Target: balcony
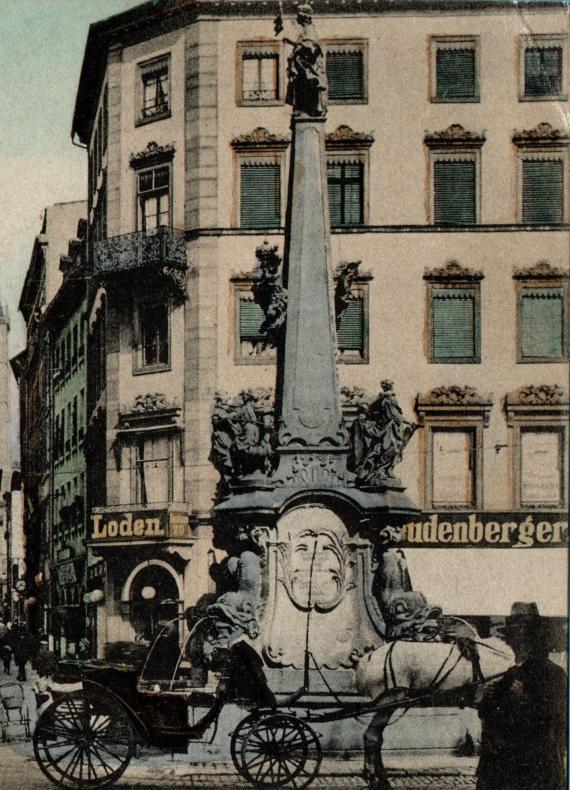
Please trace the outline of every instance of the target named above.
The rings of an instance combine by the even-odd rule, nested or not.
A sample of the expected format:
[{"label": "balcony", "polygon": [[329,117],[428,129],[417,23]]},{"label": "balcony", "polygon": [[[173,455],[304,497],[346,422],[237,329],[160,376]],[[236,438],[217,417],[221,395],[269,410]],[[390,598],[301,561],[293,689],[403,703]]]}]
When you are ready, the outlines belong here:
[{"label": "balcony", "polygon": [[93,251],[93,270],[96,275],[127,273],[142,269],[159,274],[179,274],[186,269],[185,235],[183,230],[163,226],[153,231],[137,231],[94,242]]}]

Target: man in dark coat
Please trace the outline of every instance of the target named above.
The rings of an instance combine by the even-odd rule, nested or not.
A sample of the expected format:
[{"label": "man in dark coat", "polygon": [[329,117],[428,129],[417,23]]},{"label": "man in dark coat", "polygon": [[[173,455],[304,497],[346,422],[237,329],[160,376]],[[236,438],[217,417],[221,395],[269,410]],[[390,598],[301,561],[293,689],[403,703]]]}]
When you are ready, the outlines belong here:
[{"label": "man in dark coat", "polygon": [[481,755],[477,773],[478,777],[477,790],[566,790],[566,775],[564,759],[567,735],[567,679],[564,671],[548,659],[548,642],[545,628],[535,603],[515,603],[505,625],[505,640],[514,650],[516,663],[502,678],[488,689],[479,708],[479,715],[482,721]]}]

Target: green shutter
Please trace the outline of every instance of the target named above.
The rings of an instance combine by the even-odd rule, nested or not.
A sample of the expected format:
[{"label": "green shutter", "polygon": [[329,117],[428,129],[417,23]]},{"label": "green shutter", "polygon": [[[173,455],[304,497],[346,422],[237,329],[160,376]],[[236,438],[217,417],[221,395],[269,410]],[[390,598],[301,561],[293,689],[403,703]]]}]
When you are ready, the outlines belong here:
[{"label": "green shutter", "polygon": [[431,292],[432,314],[432,355],[434,359],[473,360],[478,356],[476,323],[475,300],[473,291],[468,288],[443,288],[433,287]]},{"label": "green shutter", "polygon": [[523,288],[521,296],[521,352],[523,358],[560,358],[563,354],[563,292],[561,288]]},{"label": "green shutter", "polygon": [[357,163],[328,163],[327,168],[328,195],[331,226],[336,227],[350,225],[350,226],[362,224],[363,218],[363,164]]},{"label": "green shutter", "polygon": [[281,191],[280,168],[278,164],[242,164],[240,168],[240,224],[242,228],[279,228],[281,223],[280,196]]},{"label": "green shutter", "polygon": [[240,299],[239,304],[239,320],[240,342],[246,342],[256,343],[263,340],[265,336],[260,330],[265,318],[262,308],[254,301],[244,299]]},{"label": "green shutter", "polygon": [[328,95],[330,100],[342,101],[362,99],[364,95],[363,80],[363,57],[362,52],[328,52],[326,58],[326,73],[328,85]]},{"label": "green shutter", "polygon": [[522,223],[535,224],[554,224],[563,222],[564,196],[564,165],[562,160],[523,160],[522,166],[523,172]]},{"label": "green shutter", "polygon": [[476,194],[475,161],[447,160],[441,160],[434,163],[434,219],[436,224],[442,224],[459,225],[476,223]]},{"label": "green shutter", "polygon": [[449,100],[460,100],[476,98],[475,50],[471,48],[463,49],[447,49],[443,48],[437,50],[436,57],[437,91],[437,98]]},{"label": "green shutter", "polygon": [[340,325],[337,331],[337,340],[338,348],[342,351],[356,351],[362,354],[364,349],[364,319],[363,300],[360,298],[356,298],[349,301],[346,309],[341,316]]},{"label": "green shutter", "polygon": [[538,48],[532,47],[525,50],[525,96],[544,96],[560,94],[562,90],[562,47],[550,47]]}]

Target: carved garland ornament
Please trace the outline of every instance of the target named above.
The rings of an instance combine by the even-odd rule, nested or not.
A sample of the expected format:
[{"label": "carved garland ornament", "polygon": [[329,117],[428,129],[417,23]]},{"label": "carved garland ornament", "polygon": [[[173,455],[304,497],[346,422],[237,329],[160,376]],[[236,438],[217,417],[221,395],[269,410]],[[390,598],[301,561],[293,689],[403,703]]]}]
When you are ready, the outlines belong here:
[{"label": "carved garland ornament", "polygon": [[536,263],[528,267],[514,269],[513,278],[518,280],[529,279],[550,279],[557,280],[570,278],[570,272],[554,266],[547,260],[541,260]]},{"label": "carved garland ornament", "polygon": [[486,142],[486,136],[484,132],[480,133],[473,132],[466,130],[461,124],[451,124],[447,129],[437,132],[425,132],[424,141],[428,147],[457,146],[481,147]]},{"label": "carved garland ornament", "polygon": [[418,397],[418,404],[425,405],[459,406],[468,405],[476,405],[491,404],[492,400],[490,396],[484,398],[474,387],[467,385],[462,387],[458,385],[452,385],[438,387],[425,394]]},{"label": "carved garland ornament", "polygon": [[568,396],[558,384],[551,385],[544,384],[542,385],[527,385],[507,395],[506,401],[507,405],[547,406],[562,406],[568,404]]}]

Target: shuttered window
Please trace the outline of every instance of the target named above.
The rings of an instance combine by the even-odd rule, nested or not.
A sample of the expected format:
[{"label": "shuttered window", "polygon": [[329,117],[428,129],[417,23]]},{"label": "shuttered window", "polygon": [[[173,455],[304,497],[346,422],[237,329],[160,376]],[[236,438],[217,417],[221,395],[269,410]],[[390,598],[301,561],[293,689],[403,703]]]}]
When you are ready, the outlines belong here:
[{"label": "shuttered window", "polygon": [[438,48],[436,54],[436,97],[441,100],[457,101],[475,99],[477,95],[475,52],[474,48],[455,49]]},{"label": "shuttered window", "polygon": [[363,223],[363,206],[364,196],[363,173],[364,169],[362,163],[336,162],[329,162],[327,166],[328,194],[331,226],[335,227],[359,225]]},{"label": "shuttered window", "polygon": [[364,94],[363,51],[329,51],[326,55],[326,73],[328,85],[328,96],[331,101],[363,100]]},{"label": "shuttered window", "polygon": [[432,361],[439,361],[475,362],[479,361],[478,337],[478,322],[477,307],[474,288],[464,287],[445,287],[431,286],[431,299]]},{"label": "shuttered window", "polygon": [[254,164],[242,163],[240,167],[240,224],[242,228],[279,228],[281,221],[281,189],[280,168],[279,164],[273,163]]},{"label": "shuttered window", "polygon": [[563,288],[538,288],[524,287],[521,291],[520,311],[521,355],[522,359],[560,359],[564,353],[564,317]]},{"label": "shuttered window", "polygon": [[539,160],[529,159],[522,161],[522,222],[528,224],[555,224],[563,222],[564,212],[564,160]]},{"label": "shuttered window", "polygon": [[558,95],[562,93],[562,64],[563,58],[562,47],[529,47],[525,49],[524,68],[524,92],[526,97],[538,97]]},{"label": "shuttered window", "polygon": [[476,163],[472,160],[439,160],[434,162],[434,220],[436,224],[462,225],[476,223]]},{"label": "shuttered window", "polygon": [[337,331],[337,340],[338,348],[341,353],[356,353],[362,356],[364,352],[364,307],[362,298],[356,298],[349,301],[346,309],[342,315],[340,320],[340,324]]},{"label": "shuttered window", "polygon": [[257,303],[250,299],[245,298],[241,298],[239,304],[240,313],[239,318],[240,341],[255,344],[264,340],[265,335],[261,330],[265,317],[262,309]]}]

